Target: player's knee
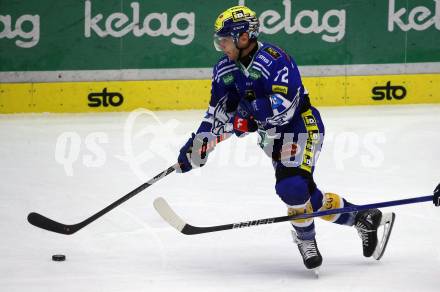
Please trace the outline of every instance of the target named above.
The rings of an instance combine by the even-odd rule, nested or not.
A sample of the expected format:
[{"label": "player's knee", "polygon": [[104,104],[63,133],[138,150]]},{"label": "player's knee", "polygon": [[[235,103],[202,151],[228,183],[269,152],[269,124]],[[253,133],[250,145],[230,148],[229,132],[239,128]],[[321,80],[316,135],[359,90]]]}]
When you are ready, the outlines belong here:
[{"label": "player's knee", "polygon": [[312,205],[314,211],[315,211],[319,210],[322,206],[323,204],[323,200],[324,194],[317,188],[316,187],[310,195],[310,201]]},{"label": "player's knee", "polygon": [[[322,206],[319,210],[319,211],[323,211],[333,209],[343,208],[344,207],[344,203],[343,199],[339,195],[332,193],[325,193],[323,197]],[[319,218],[323,219],[327,221],[334,222],[342,215],[340,214],[331,214],[333,215],[327,215]]]},{"label": "player's knee", "polygon": [[309,200],[310,196],[308,187],[308,183],[307,179],[301,176],[291,176],[293,177],[288,177],[278,182],[275,186],[276,192],[283,202],[290,206],[305,204]]},{"label": "player's knee", "polygon": [[[297,176],[288,177],[277,182],[275,187],[277,193],[283,202],[287,205],[288,209],[288,215],[297,215],[307,213],[312,213],[313,211],[312,205],[310,201],[309,184],[308,180],[302,176],[297,175]],[[313,222],[312,217],[307,219],[297,219],[291,221],[292,225],[299,227],[305,227],[310,226]]]}]

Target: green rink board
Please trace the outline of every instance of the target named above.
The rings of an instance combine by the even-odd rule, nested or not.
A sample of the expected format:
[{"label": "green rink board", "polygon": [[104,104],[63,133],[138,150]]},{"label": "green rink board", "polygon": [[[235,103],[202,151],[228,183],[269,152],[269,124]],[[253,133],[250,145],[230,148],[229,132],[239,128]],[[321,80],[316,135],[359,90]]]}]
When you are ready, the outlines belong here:
[{"label": "green rink board", "polygon": [[261,21],[261,40],[276,43],[294,56],[299,65],[338,65],[440,62],[440,0],[300,0],[234,1],[122,0],[45,0],[35,1],[13,0],[0,0],[0,71],[6,72],[17,71],[94,70],[185,68],[210,68],[220,56],[212,47],[213,23],[218,14],[230,6],[244,3],[256,11]]}]

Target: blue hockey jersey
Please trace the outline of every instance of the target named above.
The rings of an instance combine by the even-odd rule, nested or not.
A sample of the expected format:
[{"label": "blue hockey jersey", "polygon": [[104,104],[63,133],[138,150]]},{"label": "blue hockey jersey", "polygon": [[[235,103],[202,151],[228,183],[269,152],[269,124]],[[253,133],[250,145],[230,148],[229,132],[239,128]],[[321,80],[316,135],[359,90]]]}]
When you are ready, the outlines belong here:
[{"label": "blue hockey jersey", "polygon": [[275,128],[277,132],[285,132],[298,114],[304,102],[304,97],[307,93],[302,83],[299,71],[293,58],[287,54],[281,49],[271,44],[259,42],[257,51],[246,69],[241,63],[229,60],[227,56],[222,57],[215,66],[213,72],[210,104],[205,116],[197,132],[210,132],[216,135],[233,132],[233,119],[236,113],[240,101],[248,103],[247,109],[252,112],[244,114],[251,114],[257,123],[260,132]]}]

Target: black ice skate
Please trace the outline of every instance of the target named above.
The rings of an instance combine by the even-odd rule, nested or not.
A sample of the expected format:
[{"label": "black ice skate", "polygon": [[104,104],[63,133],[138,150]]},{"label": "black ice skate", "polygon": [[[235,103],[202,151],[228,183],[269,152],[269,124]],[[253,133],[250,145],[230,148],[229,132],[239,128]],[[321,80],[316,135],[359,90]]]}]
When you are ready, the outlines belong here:
[{"label": "black ice skate", "polygon": [[292,230],[292,234],[294,242],[298,245],[298,248],[303,259],[304,264],[307,269],[314,269],[317,276],[317,270],[316,270],[322,263],[322,257],[318,249],[317,244],[315,239],[311,240],[303,240],[299,239],[295,231]]},{"label": "black ice skate", "polygon": [[[362,241],[363,250],[363,254],[365,257],[369,257],[373,256],[377,261],[381,258],[385,250],[391,232],[395,217],[395,213],[390,213],[382,215],[381,211],[377,209],[369,209],[371,210],[362,211],[357,214],[355,220],[355,226]],[[377,235],[378,229],[382,224],[384,227],[384,234],[379,244]]]}]

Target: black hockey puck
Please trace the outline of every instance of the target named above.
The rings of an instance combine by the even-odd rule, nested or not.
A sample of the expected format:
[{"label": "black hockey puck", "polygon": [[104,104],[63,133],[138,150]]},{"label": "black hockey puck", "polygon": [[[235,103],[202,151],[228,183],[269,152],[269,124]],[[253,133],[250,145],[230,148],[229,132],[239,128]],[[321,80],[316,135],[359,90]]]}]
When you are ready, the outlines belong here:
[{"label": "black hockey puck", "polygon": [[66,257],[65,255],[61,254],[55,254],[57,255],[53,255],[52,258],[53,261],[65,261]]}]

